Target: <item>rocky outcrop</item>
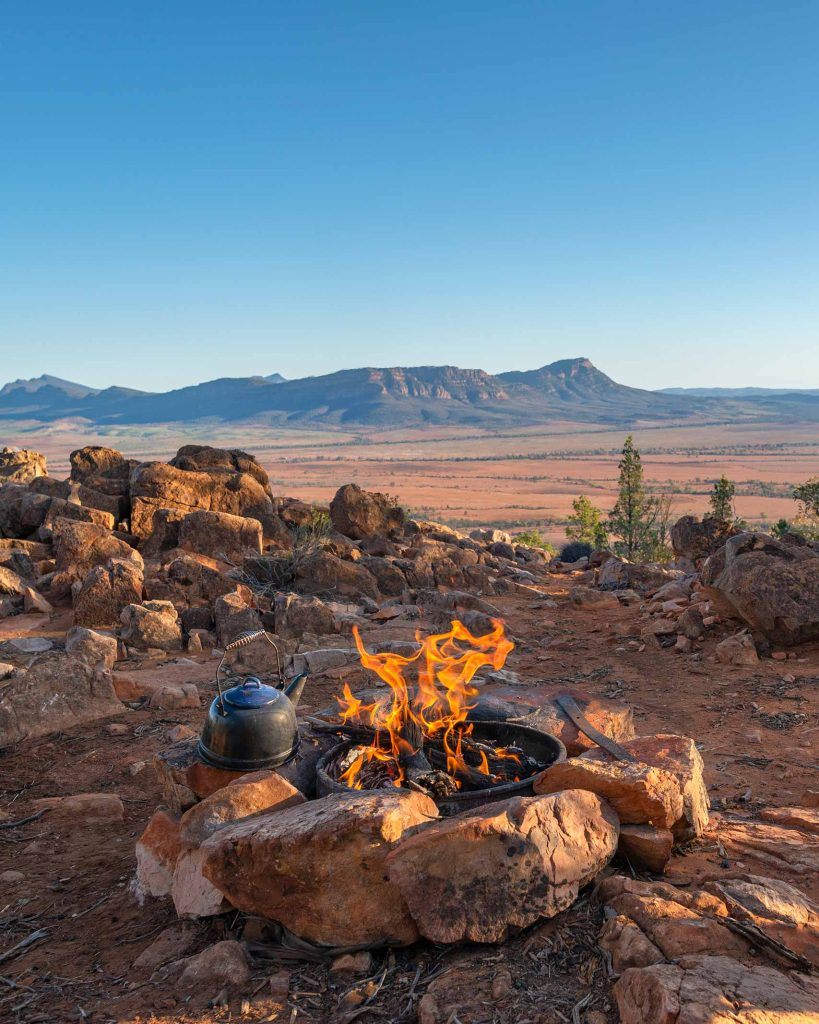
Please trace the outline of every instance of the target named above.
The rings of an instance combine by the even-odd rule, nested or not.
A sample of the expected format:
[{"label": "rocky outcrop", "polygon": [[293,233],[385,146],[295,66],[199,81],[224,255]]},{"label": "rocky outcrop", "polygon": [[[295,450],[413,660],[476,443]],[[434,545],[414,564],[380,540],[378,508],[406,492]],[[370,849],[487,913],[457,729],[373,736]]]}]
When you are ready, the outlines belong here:
[{"label": "rocky outcrop", "polygon": [[405,516],[402,510],[393,504],[384,494],[365,491],[355,484],[350,483],[340,488],[330,503],[330,515],[334,528],[340,533],[355,540],[373,536],[388,537],[402,531],[405,521]]},{"label": "rocky outcrop", "polygon": [[104,566],[111,558],[130,563],[134,568],[142,572],[144,565],[142,557],[132,546],[103,527],[95,524],[76,522],[64,519],[55,524],[54,533],[55,569],[60,573],[66,573],[74,579],[83,579],[91,569],[97,566]]},{"label": "rocky outcrop", "polygon": [[706,561],[700,576],[710,598],[721,613],[744,621],[754,630],[773,642],[788,646],[819,638],[819,551],[814,546],[785,544],[763,533],[743,533],[729,539],[723,547]]},{"label": "rocky outcrop", "polygon": [[203,844],[204,873],[236,908],[280,922],[299,936],[318,943],[340,946],[386,942],[409,944],[419,936],[399,888],[390,881],[386,867],[387,856],[408,830],[438,817],[434,802],[422,794],[397,790],[393,792],[336,794],[268,814],[262,814],[220,830]]},{"label": "rocky outcrop", "polygon": [[541,917],[552,917],[572,904],[580,890],[609,862],[617,846],[618,820],[610,807],[594,794],[569,790],[549,797],[516,798],[483,807],[476,812],[428,825],[399,844],[387,858],[388,879],[399,889],[422,936],[436,942],[498,942],[507,937],[511,929],[528,926]]},{"label": "rocky outcrop", "polygon": [[708,516],[703,519],[692,515],[687,515],[680,518],[670,529],[670,536],[673,552],[678,559],[686,559],[696,565],[723,546],[730,537],[736,535],[739,531],[732,523]]},{"label": "rocky outcrop", "polygon": [[46,457],[34,450],[5,447],[0,450],[0,481],[26,484],[38,477],[47,475]]},{"label": "rocky outcrop", "polygon": [[27,668],[17,668],[0,689],[0,748],[19,741],[43,735],[122,712],[122,705],[115,693],[110,673],[98,670],[86,659],[58,653],[48,653],[39,657]]},{"label": "rocky outcrop", "polygon": [[356,597],[363,595],[376,601],[380,596],[375,577],[363,566],[351,561],[345,561],[327,551],[319,551],[311,557],[298,564],[296,572],[296,584],[299,589],[307,593],[333,593]]}]

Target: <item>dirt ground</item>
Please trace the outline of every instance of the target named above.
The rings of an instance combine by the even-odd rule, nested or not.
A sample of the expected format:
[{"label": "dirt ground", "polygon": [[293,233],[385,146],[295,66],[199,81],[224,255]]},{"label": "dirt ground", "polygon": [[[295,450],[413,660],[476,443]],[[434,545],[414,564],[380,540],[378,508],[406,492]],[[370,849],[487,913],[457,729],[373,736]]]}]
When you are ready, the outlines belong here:
[{"label": "dirt ground", "polygon": [[[153,754],[167,744],[167,731],[179,722],[199,729],[211,690],[215,659],[207,655],[170,671],[199,685],[204,709],[180,711],[138,710],[0,752],[0,870],[20,870],[25,880],[3,885],[0,907],[0,1020],[25,1024],[89,1021],[93,1024],[260,1022],[416,1021],[418,1001],[433,980],[468,988],[484,1011],[461,1024],[550,1024],[578,1020],[594,1010],[616,1021],[606,963],[594,944],[602,912],[589,891],[571,910],[499,946],[445,948],[423,943],[404,950],[375,952],[371,977],[360,979],[332,975],[325,964],[255,959],[251,992],[242,1004],[200,1008],[218,993],[199,993],[189,1004],[169,985],[153,984],[131,964],[174,917],[169,901],[148,900],[140,907],[129,887],[135,868],[134,845],[161,796],[150,761]],[[639,733],[665,731],[693,735],[702,747],[716,828],[670,862],[668,879],[683,886],[724,873],[728,864],[718,841],[720,812],[753,816],[766,807],[798,804],[805,790],[819,790],[819,764],[815,744],[819,723],[819,644],[803,646],[788,661],[763,660],[752,669],[717,665],[712,649],[731,628],[718,628],[695,656],[649,647],[631,650],[628,641],[639,634],[639,611],[636,607],[593,613],[576,609],[568,600],[571,579],[554,576],[539,590],[555,607],[536,596],[496,598],[516,646],[506,665],[530,684],[563,682],[631,704]],[[35,798],[82,792],[119,793],[126,807],[125,821],[113,824],[50,820],[48,815],[27,821]],[[238,912],[198,925],[197,950],[223,937],[248,937],[254,928]],[[67,623],[26,616],[0,622],[0,641],[22,633],[62,638]],[[303,699],[305,712],[323,706],[341,688],[338,680],[314,680]],[[779,875],[818,897],[819,880],[791,873],[783,863]],[[111,736],[105,727],[110,721],[127,724],[127,736]],[[154,664],[141,671],[164,674],[169,668]]]}]

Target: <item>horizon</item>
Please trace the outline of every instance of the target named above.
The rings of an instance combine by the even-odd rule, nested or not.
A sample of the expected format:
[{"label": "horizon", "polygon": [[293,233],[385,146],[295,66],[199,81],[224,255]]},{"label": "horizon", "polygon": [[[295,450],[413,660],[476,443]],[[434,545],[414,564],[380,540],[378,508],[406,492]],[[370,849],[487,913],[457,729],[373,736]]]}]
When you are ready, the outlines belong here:
[{"label": "horizon", "polygon": [[242,375],[243,366],[271,366],[288,378],[322,375],[352,366],[473,365],[494,373],[546,365],[566,351],[583,351],[614,378],[642,388],[730,387],[742,365],[742,387],[819,387],[819,209],[814,181],[819,145],[815,53],[819,7],[803,0],[757,9],[734,0],[676,8],[597,1],[580,8],[464,2],[397,9],[365,1],[350,8],[318,0],[310,5],[145,4],[116,10],[93,0],[79,11],[52,2],[8,12],[1,104],[6,153],[0,175],[4,198],[0,334],[7,377],[29,379],[42,371],[102,388],[113,361],[122,366],[121,385],[154,392],[186,386],[194,360],[203,379]]}]

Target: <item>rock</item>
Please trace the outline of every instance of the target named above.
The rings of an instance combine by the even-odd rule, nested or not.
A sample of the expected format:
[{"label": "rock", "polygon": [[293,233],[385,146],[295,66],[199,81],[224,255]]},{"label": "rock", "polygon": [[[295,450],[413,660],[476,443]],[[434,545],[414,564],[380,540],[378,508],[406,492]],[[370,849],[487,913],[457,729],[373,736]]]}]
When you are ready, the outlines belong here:
[{"label": "rock", "polygon": [[572,602],[579,608],[595,611],[601,609],[619,609],[620,603],[615,593],[593,590],[586,587],[575,587],[571,593]]},{"label": "rock", "polygon": [[182,849],[180,839],[180,818],[160,807],[153,815],[136,845],[136,879],[140,891],[156,898],[170,895],[175,867]]},{"label": "rock", "polygon": [[350,483],[339,488],[330,504],[330,516],[334,528],[340,533],[355,540],[363,539],[374,535],[391,536],[402,531],[405,523],[404,511],[396,506],[383,494],[364,491],[355,484]]},{"label": "rock", "polygon": [[0,873],[0,880],[8,884],[18,884],[25,881],[26,879],[25,873],[11,869],[13,870],[6,870]]},{"label": "rock", "polygon": [[121,714],[122,706],[114,691],[110,673],[99,671],[84,658],[55,652],[41,655],[27,668],[18,668],[0,690],[0,747],[113,715]]},{"label": "rock", "polygon": [[177,915],[182,918],[199,918],[217,915],[229,909],[222,895],[202,872],[207,854],[200,849],[192,850],[183,849],[180,853],[175,865],[171,887],[171,895]]},{"label": "rock", "polygon": [[655,563],[634,563],[614,557],[605,561],[599,571],[597,585],[602,589],[621,589],[630,588],[642,593],[657,590],[669,581],[682,579],[686,575],[682,571],[669,569]]},{"label": "rock", "polygon": [[72,795],[35,799],[32,803],[32,807],[35,812],[42,810],[48,811],[49,821],[62,820],[73,822],[84,821],[100,823],[111,822],[121,822],[124,817],[124,806],[120,797],[112,793],[81,793]]},{"label": "rock", "polygon": [[24,596],[28,588],[25,582],[18,574],[3,566],[0,566],[0,594],[7,594],[19,597]]},{"label": "rock", "polygon": [[598,938],[598,944],[606,952],[610,954],[614,971],[619,974],[629,968],[649,966],[664,961],[664,955],[635,922],[625,915],[616,915],[606,919]]},{"label": "rock", "polygon": [[812,547],[787,544],[761,533],[743,533],[729,539],[723,547],[709,558],[703,567],[701,575],[708,594],[719,612],[745,621],[753,631],[763,634],[771,642],[787,646],[819,638],[819,551]]},{"label": "rock", "polygon": [[144,569],[144,563],[139,553],[135,549],[103,527],[92,523],[77,522],[65,519],[61,519],[54,524],[54,538],[55,564],[57,572],[69,574],[73,579],[83,579],[92,568],[99,566],[105,566],[111,558],[130,563],[141,573]]},{"label": "rock", "polygon": [[646,824],[668,829],[682,816],[683,802],[677,781],[669,772],[641,763],[597,759],[589,753],[549,767],[534,783],[535,792],[541,794],[555,793],[567,789],[583,790],[599,795],[611,804],[623,824]]},{"label": "rock", "polygon": [[15,665],[5,662],[0,662],[0,682],[12,676],[16,669]]},{"label": "rock", "polygon": [[670,537],[673,550],[677,558],[687,559],[696,564],[703,560],[723,546],[728,539],[739,532],[731,523],[708,516],[701,520],[694,515],[685,515],[673,524],[670,530]]},{"label": "rock", "polygon": [[241,563],[245,558],[262,552],[262,525],[258,520],[219,512],[197,510],[186,515],[179,526],[179,547],[229,562]]},{"label": "rock", "polygon": [[30,449],[16,449],[4,446],[0,452],[0,480],[4,483],[13,482],[23,484],[29,483],[39,476],[45,476],[47,472],[46,459],[42,454]]},{"label": "rock", "polygon": [[316,597],[308,598],[292,593],[281,593],[276,595],[274,604],[275,622],[275,633],[283,638],[299,638],[307,632],[318,636],[339,633],[339,624],[331,609]]},{"label": "rock", "polygon": [[407,830],[438,817],[434,801],[421,794],[396,790],[391,792],[336,794],[268,814],[264,813],[220,830],[199,848],[205,859],[204,872],[236,908],[278,921],[305,940],[331,945],[369,944],[387,940],[401,944],[412,943],[419,935],[400,892],[386,875],[385,859]]},{"label": "rock", "polygon": [[195,848],[220,829],[231,823],[262,811],[281,810],[304,802],[305,798],[298,790],[274,771],[263,770],[244,775],[193,806],[182,817],[181,840],[186,847]]},{"label": "rock", "polygon": [[327,551],[320,551],[299,563],[296,569],[296,585],[305,593],[318,593],[333,592],[358,598],[362,595],[375,600],[379,599],[380,595],[375,578],[364,566],[348,561],[344,561]]},{"label": "rock", "polygon": [[512,561],[515,559],[515,550],[512,544],[503,542],[496,542],[488,545],[489,552],[496,557],[503,558]]},{"label": "rock", "polygon": [[114,515],[107,511],[91,507],[86,507],[77,503],[59,498],[52,498],[45,508],[45,514],[38,530],[39,539],[45,540],[52,536],[55,528],[64,520],[75,521],[88,524],[93,524],[110,531],[116,527],[116,520]]},{"label": "rock", "polygon": [[19,637],[8,641],[3,645],[6,650],[10,649],[12,653],[29,655],[36,654],[40,654],[53,650],[54,644],[52,641],[44,637]]},{"label": "rock", "polygon": [[753,639],[749,633],[741,633],[727,638],[719,643],[715,649],[715,655],[718,662],[738,666],[752,666],[758,664],[759,659]]},{"label": "rock", "polygon": [[66,633],[65,644],[66,652],[85,659],[95,666],[100,665],[108,669],[112,669],[117,659],[117,639],[113,636],[97,632],[84,627],[75,626]]},{"label": "rock", "polygon": [[193,991],[201,997],[214,995],[222,988],[227,987],[239,991],[249,984],[251,976],[247,956],[242,945],[235,940],[223,940],[197,954],[175,962],[162,972],[162,979],[176,977],[176,988],[185,991]]},{"label": "rock", "polygon": [[804,807],[772,807],[763,809],[760,813],[761,819],[781,825],[794,827],[808,833],[819,834],[819,809]]},{"label": "rock", "polygon": [[373,959],[371,954],[365,950],[360,952],[344,954],[336,957],[331,961],[330,968],[330,972],[334,974],[343,973],[352,974],[367,975],[371,973],[373,966]]},{"label": "rock", "polygon": [[395,563],[387,558],[370,556],[362,559],[361,564],[375,579],[379,591],[384,595],[398,597],[402,596],[408,584],[405,575]]},{"label": "rock", "polygon": [[154,970],[185,955],[196,945],[201,935],[201,928],[192,921],[178,922],[163,930],[133,962],[133,967],[138,970]]},{"label": "rock", "polygon": [[53,614],[54,610],[52,606],[44,597],[31,587],[26,587],[23,594],[25,613],[36,613],[48,615]]},{"label": "rock", "polygon": [[249,605],[241,593],[236,591],[218,597],[214,604],[214,617],[218,643],[223,647],[237,637],[240,633],[250,630],[258,630],[262,628],[261,619],[257,610]]},{"label": "rock", "polygon": [[819,843],[813,835],[796,828],[768,822],[759,822],[723,817],[719,822],[717,834],[727,853],[730,861],[760,866],[764,869],[811,876],[819,872]]},{"label": "rock", "polygon": [[747,966],[727,956],[686,956],[676,964],[662,964],[627,969],[613,988],[622,1024],[730,1024],[813,1024],[819,1004],[819,980],[805,976],[794,979],[768,966]]},{"label": "rock", "polygon": [[649,871],[656,874],[663,874],[671,856],[674,838],[670,829],[657,828],[647,825],[623,824],[620,828],[618,854],[636,869]]},{"label": "rock", "polygon": [[80,626],[112,626],[118,624],[124,607],[141,602],[143,593],[143,573],[133,562],[110,559],[105,566],[100,565],[90,570],[83,580],[81,587],[74,600],[74,624]]},{"label": "rock", "polygon": [[269,533],[275,538],[281,525],[266,485],[257,478],[265,472],[248,456],[237,456],[237,462],[246,468],[240,470],[224,464],[195,468],[200,457],[178,454],[171,464],[157,462],[145,463],[132,470],[130,483],[131,503],[131,529],[139,538],[148,538],[153,528],[154,511],[159,508],[177,509],[187,513],[199,510],[219,512],[256,519],[261,522],[265,536]]},{"label": "rock", "polygon": [[617,844],[618,822],[610,807],[594,794],[569,789],[549,797],[514,798],[447,820],[431,824],[401,842],[387,857],[388,880],[399,889],[422,936],[436,942],[480,941],[493,942],[505,940],[511,928],[525,927],[542,917],[552,917],[573,903],[580,889],[592,879],[612,858]]},{"label": "rock", "polygon": [[137,604],[130,604],[124,607],[119,617],[125,628],[122,632],[122,638],[128,645],[142,649],[155,648],[165,651],[179,651],[182,646],[182,636],[175,606],[169,601],[155,600]]},{"label": "rock", "polygon": [[677,620],[676,625],[677,632],[690,639],[697,639],[704,635],[705,631],[702,612],[697,605],[692,605],[684,610]]}]

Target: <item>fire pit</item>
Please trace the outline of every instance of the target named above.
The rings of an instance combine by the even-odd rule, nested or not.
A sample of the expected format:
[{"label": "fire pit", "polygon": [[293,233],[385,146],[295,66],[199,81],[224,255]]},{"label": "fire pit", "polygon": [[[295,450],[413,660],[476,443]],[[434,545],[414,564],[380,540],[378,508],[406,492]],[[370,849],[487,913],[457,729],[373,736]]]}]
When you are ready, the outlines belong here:
[{"label": "fire pit", "polygon": [[346,738],[322,756],[317,766],[317,795],[348,790],[374,790],[404,787],[425,793],[434,799],[442,812],[448,816],[484,803],[532,793],[535,780],[551,765],[566,759],[564,744],[555,737],[515,723],[467,720],[477,691],[471,680],[481,667],[501,668],[513,646],[496,620],[492,633],[476,638],[463,624],[455,620],[448,632],[425,637],[416,653],[408,657],[390,653],[372,654],[365,650],[357,629],[354,634],[362,665],[376,673],[390,688],[383,698],[366,705],[345,684],[338,722],[326,725]]}]

